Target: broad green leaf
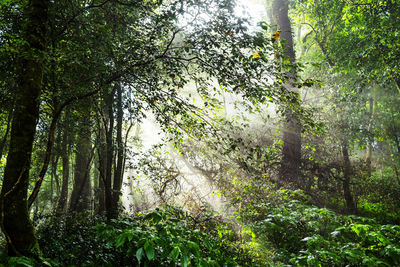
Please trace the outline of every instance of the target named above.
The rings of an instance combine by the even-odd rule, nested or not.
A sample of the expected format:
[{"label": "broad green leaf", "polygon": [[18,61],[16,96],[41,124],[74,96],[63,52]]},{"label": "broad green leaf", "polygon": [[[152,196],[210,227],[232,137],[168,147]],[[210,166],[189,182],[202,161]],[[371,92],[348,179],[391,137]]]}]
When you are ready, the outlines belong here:
[{"label": "broad green leaf", "polygon": [[136,253],[136,257],[138,260],[139,265],[141,262],[141,261],[143,254],[144,250],[143,252],[143,248],[139,248]]},{"label": "broad green leaf", "polygon": [[120,234],[117,238],[116,243],[116,247],[118,248],[122,246],[125,242],[126,238],[126,236],[123,232],[123,234]]},{"label": "broad green leaf", "polygon": [[179,256],[180,252],[180,248],[178,247],[174,247],[170,254],[170,256],[175,262]]},{"label": "broad green leaf", "polygon": [[144,248],[147,258],[150,260],[154,259],[155,255],[155,249],[154,244],[153,242],[148,240],[144,245]]},{"label": "broad green leaf", "polygon": [[183,267],[187,267],[188,266],[189,258],[186,254],[182,256],[181,259],[181,264]]}]

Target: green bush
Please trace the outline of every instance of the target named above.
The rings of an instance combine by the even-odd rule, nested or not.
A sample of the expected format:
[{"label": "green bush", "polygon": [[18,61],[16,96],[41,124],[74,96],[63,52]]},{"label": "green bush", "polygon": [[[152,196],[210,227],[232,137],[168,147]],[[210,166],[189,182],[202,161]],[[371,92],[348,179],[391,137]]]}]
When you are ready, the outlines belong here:
[{"label": "green bush", "polygon": [[123,220],[114,221],[110,224],[103,223],[97,226],[98,233],[108,244],[126,253],[126,257],[132,258],[139,264],[146,266],[239,266],[255,265],[256,263],[249,251],[243,250],[236,242],[234,233],[228,230],[227,226],[220,223],[216,224],[210,216],[202,219],[190,217],[180,210],[172,209],[157,210],[148,213],[142,214],[133,220],[130,217]]},{"label": "green bush", "polygon": [[286,201],[278,201],[279,205],[267,203],[260,203],[251,207],[251,212],[259,215],[253,217],[253,221],[247,221],[262,242],[276,251],[274,261],[299,266],[400,266],[400,226],[388,224],[384,225],[378,223],[373,219],[355,216],[343,216],[326,209],[303,204],[293,192],[281,192],[281,199]]},{"label": "green bush", "polygon": [[43,221],[38,228],[38,235],[41,248],[45,257],[51,257],[63,266],[253,266],[262,265],[257,254],[242,244],[229,225],[225,223],[211,211],[207,210],[193,216],[179,209],[168,207],[164,209],[159,209],[134,216],[125,216],[107,223],[101,218],[84,214],[73,216],[51,217]]}]

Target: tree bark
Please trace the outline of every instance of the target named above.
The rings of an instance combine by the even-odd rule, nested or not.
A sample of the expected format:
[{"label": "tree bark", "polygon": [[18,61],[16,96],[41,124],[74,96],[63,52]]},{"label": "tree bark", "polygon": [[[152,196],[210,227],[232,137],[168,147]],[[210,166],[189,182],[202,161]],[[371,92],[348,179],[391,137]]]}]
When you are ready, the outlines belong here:
[{"label": "tree bark", "polygon": [[113,110],[114,102],[114,96],[117,84],[115,85],[111,91],[106,97],[105,101],[105,105],[108,113],[106,121],[108,121],[108,126],[105,127],[106,131],[106,159],[105,178],[104,182],[105,196],[105,203],[106,215],[108,220],[112,219],[113,212],[113,208],[112,179],[112,170],[114,158],[113,138],[114,124],[114,108]]},{"label": "tree bark", "polygon": [[62,176],[63,176],[60,196],[57,207],[57,212],[67,212],[68,198],[69,173],[69,163],[70,165],[69,156],[69,128],[68,120],[69,114],[69,108],[65,111],[63,132],[61,148],[62,168]]},{"label": "tree bark", "polygon": [[36,127],[39,116],[39,100],[42,88],[47,37],[48,12],[49,0],[30,0],[24,14],[26,19],[23,26],[22,34],[27,43],[24,53],[21,53],[21,59],[18,63],[20,85],[19,86],[16,94],[15,111],[12,122],[9,151],[6,164],[0,202],[1,214],[1,225],[3,233],[5,234],[8,246],[8,254],[15,256],[39,256],[39,247],[32,223],[30,221],[27,202],[27,192],[29,181],[29,173],[31,161],[31,156]]},{"label": "tree bark", "polygon": [[70,200],[70,210],[78,212],[89,210],[91,206],[91,191],[90,172],[91,150],[91,128],[90,109],[87,103],[81,103],[87,106],[83,108],[78,126],[77,142],[76,147],[76,154],[74,176],[74,182]]},{"label": "tree bark", "polygon": [[371,169],[372,155],[372,148],[373,142],[374,140],[372,130],[373,132],[373,125],[375,117],[375,110],[374,108],[376,104],[376,102],[374,98],[374,89],[371,89],[371,95],[369,99],[369,112],[370,118],[368,126],[368,141],[366,157],[366,165],[368,173],[368,176],[371,176],[372,168]]},{"label": "tree bark", "polygon": [[99,136],[98,157],[99,174],[98,178],[98,182],[99,186],[97,191],[98,212],[99,214],[103,214],[105,211],[105,186],[106,164],[106,153],[105,137],[106,133],[105,126],[104,124],[100,124]]},{"label": "tree bark", "polygon": [[[57,170],[60,154],[60,141],[61,133],[59,128],[57,135],[55,144],[57,145],[55,150],[52,154],[51,157],[51,183],[50,192],[51,190],[50,197],[50,201],[52,209],[56,204],[56,200],[58,199],[60,190],[59,183],[59,178]],[[54,190],[55,192],[55,198],[54,195]]]},{"label": "tree bark", "polygon": [[0,161],[3,155],[4,148],[6,144],[8,134],[9,134],[11,123],[12,118],[13,110],[11,109],[8,116],[7,121],[6,131],[3,138],[2,139],[0,143]]},{"label": "tree bark", "polygon": [[118,82],[116,85],[117,99],[117,114],[116,123],[117,121],[116,130],[116,136],[117,152],[116,165],[114,169],[113,193],[111,215],[112,218],[118,218],[119,209],[118,205],[121,193],[122,184],[123,180],[123,175],[124,153],[124,146],[122,138],[123,109],[122,104],[122,90],[121,86]]},{"label": "tree bark", "polygon": [[[289,110],[286,114],[286,118],[287,122],[284,126],[283,133],[283,140],[282,157],[280,173],[280,179],[283,181],[287,181],[295,183],[299,183],[301,156],[301,132],[299,119],[294,116],[292,111]],[[286,41],[286,45],[284,47],[284,56],[288,59],[290,64],[292,64],[296,61],[293,41],[291,23],[288,14],[289,8],[289,4],[288,0],[274,0],[272,7],[273,19],[275,23],[280,31],[280,38]],[[287,90],[298,93],[293,85],[297,76],[297,70],[293,67],[289,71],[289,79],[286,83]]]}]

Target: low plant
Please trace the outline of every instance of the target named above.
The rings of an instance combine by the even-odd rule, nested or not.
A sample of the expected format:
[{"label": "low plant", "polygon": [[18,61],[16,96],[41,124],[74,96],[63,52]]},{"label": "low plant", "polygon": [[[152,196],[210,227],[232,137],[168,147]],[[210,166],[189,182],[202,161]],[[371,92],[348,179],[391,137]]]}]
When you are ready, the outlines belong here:
[{"label": "low plant", "polygon": [[400,266],[400,226],[389,224],[378,224],[375,219],[356,216],[344,216],[324,208],[318,208],[309,204],[305,204],[298,199],[299,192],[295,193],[290,191],[282,190],[280,200],[286,199],[278,205],[272,205],[268,202],[256,204],[244,212],[256,214],[248,223],[257,235],[260,241],[275,251],[274,258],[275,262],[280,262],[297,266]]},{"label": "low plant", "polygon": [[78,214],[74,216],[49,217],[39,225],[38,234],[41,248],[45,257],[50,257],[61,266],[263,266],[258,254],[234,232],[231,225],[226,223],[216,214],[210,210],[205,210],[198,214],[194,215],[177,208],[166,207],[131,216],[122,216],[118,219],[107,222],[102,218],[85,214]]}]

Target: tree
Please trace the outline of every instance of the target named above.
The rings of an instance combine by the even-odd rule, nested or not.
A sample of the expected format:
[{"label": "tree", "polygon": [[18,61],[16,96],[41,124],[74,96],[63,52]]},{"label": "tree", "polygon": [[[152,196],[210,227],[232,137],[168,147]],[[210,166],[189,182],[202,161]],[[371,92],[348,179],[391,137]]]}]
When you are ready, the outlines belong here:
[{"label": "tree", "polygon": [[[22,43],[21,59],[15,62],[16,75],[21,83],[16,94],[9,148],[2,191],[3,230],[9,243],[10,254],[29,255],[31,247],[38,251],[32,226],[29,221],[28,210],[26,206],[31,154],[38,119],[42,123],[50,121],[47,134],[48,138],[43,165],[28,203],[33,204],[46,177],[47,169],[51,161],[52,148],[59,118],[66,107],[71,107],[70,113],[78,112],[72,104],[95,96],[100,100],[108,98],[107,107],[109,128],[105,140],[108,145],[106,153],[107,178],[104,183],[106,198],[106,212],[111,215],[121,193],[112,191],[112,184],[116,191],[120,190],[122,154],[121,137],[122,114],[128,110],[138,121],[151,111],[164,129],[179,136],[185,129],[186,122],[197,122],[197,134],[211,130],[208,123],[201,119],[201,109],[190,103],[191,99],[180,95],[181,88],[192,80],[196,82],[197,92],[208,105],[214,103],[213,96],[221,90],[213,86],[214,79],[218,80],[224,89],[242,95],[248,99],[264,102],[268,99],[272,101],[286,101],[281,96],[282,90],[277,91],[265,78],[266,65],[271,65],[266,58],[255,59],[251,56],[259,47],[256,39],[246,31],[246,21],[232,16],[234,5],[231,0],[173,1],[166,3],[159,1],[46,1],[35,0],[28,3],[24,9],[19,4],[10,10],[23,10],[25,20],[15,22],[16,28],[21,27],[22,39],[15,43]],[[85,181],[86,187],[75,186],[71,206],[75,207],[79,190],[89,190],[90,157],[90,136],[81,132],[76,138],[76,181]],[[77,121],[89,132],[93,132],[92,126],[86,127],[90,120],[90,111],[78,111],[81,116]],[[121,113],[121,100],[125,95],[127,103]],[[185,25],[185,14],[190,14],[193,20]],[[48,120],[47,110],[52,110],[52,118]],[[47,100],[49,95],[51,99],[58,99],[57,104]],[[113,165],[115,151],[118,159],[117,164]],[[8,32],[18,34],[13,27]],[[116,118],[116,127],[110,127]],[[114,181],[110,180],[114,170]],[[121,89],[112,89],[119,85]]]},{"label": "tree", "polygon": [[69,109],[67,109],[64,115],[62,135],[61,153],[62,163],[62,180],[61,191],[60,196],[58,201],[57,210],[59,212],[66,212],[68,205],[68,192],[70,168],[69,169],[70,161],[70,138],[71,140],[70,129],[69,114]]},{"label": "tree", "polygon": [[[299,119],[294,115],[292,110],[288,110],[286,114],[285,114],[287,122],[284,127],[283,134],[282,162],[281,163],[280,178],[284,181],[299,183],[301,160],[301,131]],[[297,78],[297,72],[294,63],[296,62],[296,58],[294,48],[291,23],[289,17],[289,0],[274,0],[272,7],[272,12],[273,22],[277,25],[280,35],[272,37],[278,39],[279,38],[283,40],[283,61],[285,64],[289,64],[288,70],[288,80],[284,85],[290,91],[297,93],[299,92],[295,85]]]},{"label": "tree", "polygon": [[27,203],[27,192],[29,180],[30,160],[37,121],[39,116],[39,99],[42,88],[42,81],[45,65],[45,56],[48,37],[47,36],[48,13],[49,1],[45,0],[31,0],[24,8],[24,18],[22,35],[23,41],[26,42],[21,53],[17,66],[20,84],[17,89],[13,119],[11,128],[10,143],[1,194],[1,222],[2,230],[6,237],[9,253],[11,255],[38,255],[39,250],[34,230],[29,218]]},{"label": "tree", "polygon": [[91,127],[92,121],[90,99],[86,99],[80,110],[79,118],[77,126],[78,127],[76,139],[75,156],[74,182],[70,200],[70,204],[69,209],[72,211],[80,212],[89,210],[91,206],[91,189],[90,168],[93,156],[93,151],[91,148],[92,144],[91,139]]},{"label": "tree", "polygon": [[[301,37],[301,42],[307,49],[309,53],[304,54],[302,61],[308,63],[320,63],[317,68],[307,67],[307,75],[312,74],[324,81],[329,99],[324,103],[332,109],[327,118],[321,114],[327,121],[327,126],[330,130],[331,135],[335,135],[340,147],[332,144],[331,147],[340,152],[342,164],[337,165],[343,170],[342,177],[338,177],[342,183],[342,192],[347,210],[354,213],[357,202],[357,196],[363,180],[367,180],[376,175],[374,168],[379,160],[373,153],[378,152],[377,145],[379,139],[383,141],[382,134],[387,126],[376,118],[382,117],[390,118],[389,114],[379,107],[385,105],[387,101],[379,91],[391,89],[391,94],[395,93],[396,85],[395,81],[397,67],[393,60],[393,55],[398,55],[398,47],[390,44],[397,42],[396,31],[393,25],[398,23],[398,3],[394,1],[337,1],[295,1],[298,5],[297,12],[301,14],[299,21],[310,30]],[[364,149],[363,163],[358,162],[359,154]],[[363,172],[354,171],[359,167]]]}]

